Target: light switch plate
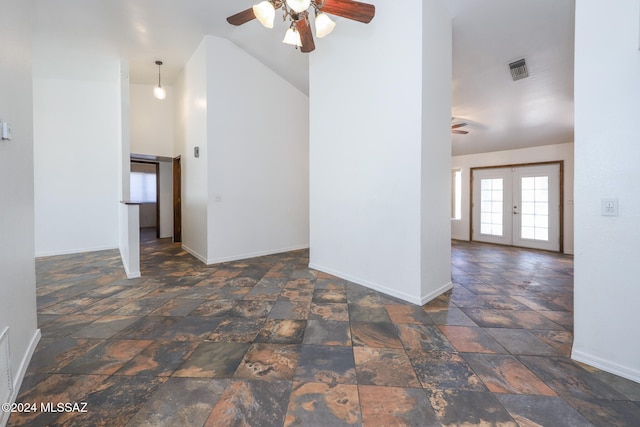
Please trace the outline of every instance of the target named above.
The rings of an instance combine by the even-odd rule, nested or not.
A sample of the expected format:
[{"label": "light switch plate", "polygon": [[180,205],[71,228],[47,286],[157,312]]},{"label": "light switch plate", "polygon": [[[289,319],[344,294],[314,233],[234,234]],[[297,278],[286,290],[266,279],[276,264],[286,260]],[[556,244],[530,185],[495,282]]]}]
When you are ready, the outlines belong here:
[{"label": "light switch plate", "polygon": [[12,138],[10,125],[6,122],[0,122],[0,136],[2,140],[5,140],[10,141]]},{"label": "light switch plate", "polygon": [[602,198],[601,201],[601,216],[618,216],[618,199],[614,198]]}]

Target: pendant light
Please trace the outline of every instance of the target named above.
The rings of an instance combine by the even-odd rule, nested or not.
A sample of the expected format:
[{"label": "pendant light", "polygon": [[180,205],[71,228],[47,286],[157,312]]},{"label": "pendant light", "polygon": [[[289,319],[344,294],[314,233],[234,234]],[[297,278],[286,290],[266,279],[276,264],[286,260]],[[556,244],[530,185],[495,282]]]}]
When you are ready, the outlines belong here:
[{"label": "pendant light", "polygon": [[157,60],[159,61],[155,61],[155,64],[158,65],[158,84],[154,89],[153,93],[155,98],[162,100],[166,99],[166,90],[161,85],[161,78],[160,67],[163,63],[164,62]]}]

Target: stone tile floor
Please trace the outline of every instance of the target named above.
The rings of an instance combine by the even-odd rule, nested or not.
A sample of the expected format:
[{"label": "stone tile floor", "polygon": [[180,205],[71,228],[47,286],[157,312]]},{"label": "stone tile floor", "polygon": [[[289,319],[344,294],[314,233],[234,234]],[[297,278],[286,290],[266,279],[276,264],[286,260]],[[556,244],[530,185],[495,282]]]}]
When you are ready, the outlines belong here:
[{"label": "stone tile floor", "polygon": [[569,358],[572,342],[573,258],[546,252],[462,242],[453,242],[453,289],[421,308],[307,267],[308,251],[299,251],[206,267],[169,240],[148,239],[142,244],[142,279],[126,280],[116,250],[39,259],[37,263],[38,319],[42,337],[21,388],[18,402],[43,403],[86,402],[86,413],[14,413],[9,420],[9,426],[431,426],[490,425],[503,426],[640,426],[640,384],[576,363]]}]

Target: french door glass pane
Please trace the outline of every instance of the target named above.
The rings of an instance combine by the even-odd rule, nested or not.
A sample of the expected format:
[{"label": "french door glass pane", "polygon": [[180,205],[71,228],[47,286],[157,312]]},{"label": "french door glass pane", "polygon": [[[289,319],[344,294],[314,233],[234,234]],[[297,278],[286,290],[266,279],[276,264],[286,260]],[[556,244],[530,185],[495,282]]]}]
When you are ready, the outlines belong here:
[{"label": "french door glass pane", "polygon": [[499,236],[503,235],[503,178],[497,178],[495,179],[481,179],[481,201],[480,224],[481,234]]},{"label": "french door glass pane", "polygon": [[539,177],[525,177],[521,178],[521,238],[528,239],[545,241],[549,241],[549,205],[548,176],[541,176]]}]

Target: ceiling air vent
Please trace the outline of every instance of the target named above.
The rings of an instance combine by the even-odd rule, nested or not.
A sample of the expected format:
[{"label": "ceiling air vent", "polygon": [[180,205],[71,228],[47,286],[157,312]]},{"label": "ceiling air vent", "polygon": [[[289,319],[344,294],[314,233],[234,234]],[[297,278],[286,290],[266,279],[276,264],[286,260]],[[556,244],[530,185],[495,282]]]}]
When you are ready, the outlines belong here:
[{"label": "ceiling air vent", "polygon": [[526,59],[520,59],[520,60],[510,63],[509,66],[513,80],[516,81],[528,77],[529,75],[525,60]]}]

